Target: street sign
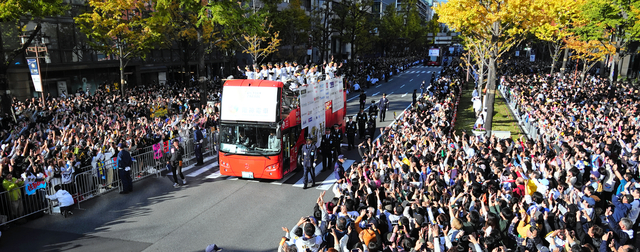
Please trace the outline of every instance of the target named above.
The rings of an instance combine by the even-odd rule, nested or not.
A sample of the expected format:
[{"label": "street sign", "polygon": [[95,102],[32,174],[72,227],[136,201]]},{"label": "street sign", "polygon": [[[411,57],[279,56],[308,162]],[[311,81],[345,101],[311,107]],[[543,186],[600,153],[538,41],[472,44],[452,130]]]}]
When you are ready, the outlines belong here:
[{"label": "street sign", "polygon": [[36,92],[43,92],[42,83],[40,73],[39,71],[37,59],[27,59],[27,62],[34,86]]},{"label": "street sign", "polygon": [[530,55],[530,62],[534,62],[535,60],[535,55]]},{"label": "street sign", "polygon": [[515,51],[515,56],[518,57],[520,56],[520,52],[519,51]]}]

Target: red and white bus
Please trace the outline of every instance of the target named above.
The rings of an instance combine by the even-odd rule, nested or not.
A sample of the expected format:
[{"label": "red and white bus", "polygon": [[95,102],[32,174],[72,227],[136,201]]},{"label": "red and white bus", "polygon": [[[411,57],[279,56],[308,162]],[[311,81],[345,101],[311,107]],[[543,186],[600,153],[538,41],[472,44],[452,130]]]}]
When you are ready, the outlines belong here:
[{"label": "red and white bus", "polygon": [[[307,93],[305,86],[293,92],[283,83],[278,81],[252,80],[227,80],[223,86],[221,105],[218,160],[221,174],[231,176],[253,179],[272,179],[277,180],[294,171],[300,166],[298,159],[301,147],[305,142],[305,135],[316,136],[317,127],[302,127],[312,121],[305,116],[301,115],[301,111],[308,111],[309,107],[301,108],[301,106],[309,106],[314,102],[302,101],[300,93]],[[333,100],[327,98],[323,105],[325,125],[340,124],[344,133],[344,119],[346,111],[346,94],[341,86],[339,93],[334,95],[342,98],[334,101],[342,102],[342,106],[334,112]],[[315,85],[328,85],[330,82],[320,82]]]},{"label": "red and white bus", "polygon": [[443,54],[440,48],[435,48],[435,47],[429,49],[429,57],[427,61],[425,62],[427,66],[440,66],[442,62],[442,54]]}]

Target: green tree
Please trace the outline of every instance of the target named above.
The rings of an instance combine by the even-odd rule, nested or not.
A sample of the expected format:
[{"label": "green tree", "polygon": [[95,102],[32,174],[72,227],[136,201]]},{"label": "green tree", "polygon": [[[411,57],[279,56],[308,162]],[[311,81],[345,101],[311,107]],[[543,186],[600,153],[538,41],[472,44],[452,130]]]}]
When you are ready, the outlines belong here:
[{"label": "green tree", "polygon": [[[42,28],[41,23],[42,18],[46,17],[59,15],[69,8],[62,0],[8,0],[6,1],[0,1],[0,58],[2,61],[0,64],[0,83],[1,89],[7,89],[2,83],[6,83],[6,74],[9,68],[16,57],[24,52]],[[35,28],[27,39],[26,43],[21,45],[12,41],[5,41],[3,37],[7,38],[9,37],[17,39],[18,35],[22,32],[24,24],[22,20],[32,20],[36,22]]]},{"label": "green tree", "polygon": [[90,0],[89,5],[92,9],[90,12],[84,13],[74,19],[80,30],[90,39],[89,43],[95,49],[109,55],[116,55],[119,61],[120,71],[120,88],[123,94],[125,89],[124,70],[131,59],[138,57],[145,58],[147,53],[160,41],[161,35],[158,31],[151,30],[150,20],[152,9],[142,1],[130,0],[113,0],[109,1],[97,0]]},{"label": "green tree", "polygon": [[[166,0],[158,0],[156,7],[157,14],[152,17],[153,23],[156,29],[162,31],[163,37],[167,44],[176,44],[182,53],[180,57],[183,63],[184,72],[188,72],[190,59],[195,59],[198,63],[199,75],[204,76],[205,71],[204,60],[207,52],[211,52],[214,48],[223,49],[229,47],[229,40],[224,38],[221,31],[221,27],[212,23],[206,10],[206,6],[194,1]],[[185,73],[183,81],[187,82],[188,77]],[[205,84],[202,88],[206,88]]]},{"label": "green tree", "polygon": [[[440,21],[446,24],[452,29],[461,32],[463,36],[470,37],[475,41],[487,44],[488,48],[487,54],[489,75],[488,73],[487,95],[485,99],[488,115],[492,115],[495,96],[495,86],[497,79],[497,60],[514,45],[523,40],[525,35],[531,32],[532,27],[539,24],[542,14],[532,0],[503,1],[499,0],[451,0],[439,5],[435,10],[439,15]],[[488,131],[492,123],[492,116],[487,116],[485,125]]]},{"label": "green tree", "polygon": [[292,60],[297,60],[296,46],[306,43],[309,36],[310,28],[310,18],[301,7],[301,0],[291,0],[288,6],[276,15],[272,15],[272,19],[274,28],[280,35],[282,39],[282,44],[290,47],[291,49],[288,58]]},{"label": "green tree", "polygon": [[549,0],[545,1],[539,1],[534,4],[540,4],[539,8],[545,15],[541,15],[541,21],[539,25],[533,27],[532,31],[535,36],[549,45],[552,62],[550,74],[553,74],[557,62],[565,39],[572,34],[571,28],[573,27],[573,23],[579,12],[579,6],[583,4],[583,0],[574,1],[554,0]]},{"label": "green tree", "polygon": [[576,27],[575,32],[585,41],[597,40],[601,42],[603,46],[612,45],[615,49],[611,66],[610,77],[612,81],[616,81],[619,70],[620,62],[623,57],[633,52],[629,50],[629,45],[636,40],[640,35],[640,26],[639,22],[640,18],[640,0],[588,0],[582,5],[580,15],[586,21],[580,26]]}]

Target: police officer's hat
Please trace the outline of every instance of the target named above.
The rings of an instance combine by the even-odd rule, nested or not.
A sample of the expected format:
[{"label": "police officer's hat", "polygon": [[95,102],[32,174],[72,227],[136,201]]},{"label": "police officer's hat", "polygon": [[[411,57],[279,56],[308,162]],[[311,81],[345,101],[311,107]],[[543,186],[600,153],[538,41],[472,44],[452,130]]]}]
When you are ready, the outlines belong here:
[{"label": "police officer's hat", "polygon": [[375,100],[372,100],[371,102],[372,104],[375,103]]},{"label": "police officer's hat", "polygon": [[326,127],[325,129],[326,131],[330,131],[332,129],[330,127]]},{"label": "police officer's hat", "polygon": [[313,141],[313,137],[309,136],[305,139],[308,141]]},{"label": "police officer's hat", "polygon": [[334,124],[333,127],[339,127],[339,125],[338,124]]},{"label": "police officer's hat", "polygon": [[352,116],[347,116],[348,119],[352,119],[354,117]]},{"label": "police officer's hat", "polygon": [[246,64],[245,69],[249,70],[247,69],[250,69],[250,67],[251,66],[247,65]]}]

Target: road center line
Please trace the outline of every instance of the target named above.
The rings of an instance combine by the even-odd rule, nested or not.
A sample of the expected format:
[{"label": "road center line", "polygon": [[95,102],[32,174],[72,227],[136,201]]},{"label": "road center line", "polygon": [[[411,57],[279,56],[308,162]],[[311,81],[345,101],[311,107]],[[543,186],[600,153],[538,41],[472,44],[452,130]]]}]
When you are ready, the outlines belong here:
[{"label": "road center line", "polygon": [[412,79],[411,78],[409,82],[412,82],[414,80]]},{"label": "road center line", "polygon": [[404,83],[400,88],[404,87],[405,85]]},{"label": "road center line", "polygon": [[381,92],[377,92],[373,94],[372,97],[375,96]]}]

